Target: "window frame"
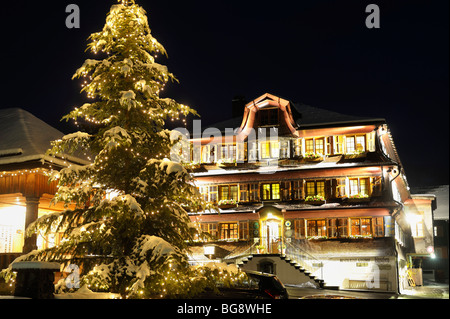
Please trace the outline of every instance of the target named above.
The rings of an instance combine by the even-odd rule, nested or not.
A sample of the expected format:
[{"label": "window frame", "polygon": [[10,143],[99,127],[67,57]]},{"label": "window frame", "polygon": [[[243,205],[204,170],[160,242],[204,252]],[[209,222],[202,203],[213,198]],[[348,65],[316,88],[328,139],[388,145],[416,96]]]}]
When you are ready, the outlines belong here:
[{"label": "window frame", "polygon": [[[327,223],[327,219],[307,219],[306,222],[306,236],[309,237],[328,237]],[[315,234],[310,234],[313,233]]]},{"label": "window frame", "polygon": [[[372,218],[370,217],[351,217],[350,220],[350,236],[355,237],[373,237],[372,222]],[[368,227],[368,229],[364,230],[364,227]],[[354,225],[354,221],[359,223],[355,224]],[[367,223],[369,224],[365,223],[364,222],[369,222]]]},{"label": "window frame", "polygon": [[264,108],[266,109],[261,109],[258,111],[259,115],[259,126],[278,126],[279,124],[279,109],[277,108]]},{"label": "window frame", "polygon": [[[261,183],[261,191],[262,195],[261,197],[263,201],[277,200],[281,200],[281,187],[280,183]],[[269,197],[266,196],[268,190]],[[277,197],[274,196],[277,195]]]},{"label": "window frame", "polygon": [[220,240],[238,240],[239,238],[239,223],[237,222],[225,222],[223,223],[219,223]]},{"label": "window frame", "polygon": [[[305,198],[309,196],[313,196],[320,195],[326,199],[326,195],[327,193],[326,189],[327,185],[325,180],[321,179],[322,180],[310,180],[306,181],[305,186]],[[311,184],[313,184],[313,188],[312,189]],[[310,192],[314,189],[313,193]]]}]

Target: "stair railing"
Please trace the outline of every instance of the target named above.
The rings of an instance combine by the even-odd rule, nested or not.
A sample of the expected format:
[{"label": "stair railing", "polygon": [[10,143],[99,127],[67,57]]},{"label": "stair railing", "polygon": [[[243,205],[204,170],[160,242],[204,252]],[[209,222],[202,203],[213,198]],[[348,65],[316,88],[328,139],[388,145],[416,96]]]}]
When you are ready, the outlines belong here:
[{"label": "stair railing", "polygon": [[[234,259],[236,264],[238,265],[239,264],[246,258],[256,253],[257,253],[257,251],[256,246],[259,244],[257,243],[256,242],[251,245],[244,251],[238,255],[228,259],[232,260]],[[232,251],[233,253],[236,249]],[[228,254],[231,255],[232,253]],[[224,258],[227,259],[229,258]]]},{"label": "stair railing", "polygon": [[286,243],[285,256],[297,264],[312,275],[319,279],[323,279],[323,262],[309,253],[305,251],[298,247],[293,246],[291,243]]}]

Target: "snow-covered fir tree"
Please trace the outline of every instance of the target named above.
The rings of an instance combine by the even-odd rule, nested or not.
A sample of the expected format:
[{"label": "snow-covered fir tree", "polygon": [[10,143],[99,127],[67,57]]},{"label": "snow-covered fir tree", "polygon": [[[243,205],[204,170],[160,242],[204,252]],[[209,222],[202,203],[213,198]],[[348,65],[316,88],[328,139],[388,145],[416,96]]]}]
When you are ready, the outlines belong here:
[{"label": "snow-covered fir tree", "polygon": [[92,102],[75,109],[63,118],[70,120],[91,122],[95,128],[94,133],[80,132],[68,135],[53,144],[50,154],[59,157],[86,152],[91,155],[92,163],[84,166],[71,165],[57,173],[53,178],[59,180],[59,186],[54,201],[74,205],[74,208],[44,216],[29,227],[27,234],[39,232],[63,232],[63,239],[60,245],[30,254],[30,258],[78,265],[82,271],[81,285],[86,284],[93,290],[119,293],[125,297],[167,297],[188,295],[201,286],[196,286],[196,273],[188,266],[186,253],[195,231],[186,212],[205,208],[190,176],[183,166],[167,159],[176,139],[165,127],[165,121],[182,119],[196,111],[169,98],[161,98],[160,93],[168,82],[176,79],[165,66],[154,62],[157,56],[166,54],[164,47],[152,36],[145,11],[132,0],[128,0],[112,6],[102,31],[91,35],[88,48],[98,59],[88,59],[76,72],[73,78],[82,78],[84,91]]}]

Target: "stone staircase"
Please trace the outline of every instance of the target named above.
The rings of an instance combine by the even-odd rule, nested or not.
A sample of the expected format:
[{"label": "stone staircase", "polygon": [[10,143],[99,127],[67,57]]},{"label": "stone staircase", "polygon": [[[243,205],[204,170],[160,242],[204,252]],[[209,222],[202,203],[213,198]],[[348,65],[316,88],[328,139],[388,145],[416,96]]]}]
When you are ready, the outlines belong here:
[{"label": "stone staircase", "polygon": [[266,267],[272,267],[271,272],[275,273],[282,282],[287,285],[313,286],[324,289],[339,289],[339,287],[326,285],[323,278],[323,265],[322,261],[296,247],[289,244],[283,254],[257,254],[250,250],[248,254],[236,260],[236,264],[243,270],[252,270],[257,271],[270,272]]}]

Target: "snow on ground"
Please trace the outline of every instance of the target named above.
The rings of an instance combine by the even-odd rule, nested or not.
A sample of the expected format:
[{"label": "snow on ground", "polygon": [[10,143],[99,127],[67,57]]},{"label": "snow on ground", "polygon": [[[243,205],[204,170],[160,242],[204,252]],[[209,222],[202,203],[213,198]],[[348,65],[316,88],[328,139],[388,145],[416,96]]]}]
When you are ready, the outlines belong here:
[{"label": "snow on ground", "polygon": [[73,293],[71,293],[55,294],[55,299],[119,299],[120,295],[119,294],[107,293],[97,293],[92,291],[85,286],[83,286],[77,291]]}]

